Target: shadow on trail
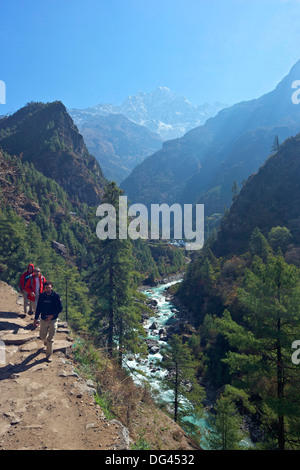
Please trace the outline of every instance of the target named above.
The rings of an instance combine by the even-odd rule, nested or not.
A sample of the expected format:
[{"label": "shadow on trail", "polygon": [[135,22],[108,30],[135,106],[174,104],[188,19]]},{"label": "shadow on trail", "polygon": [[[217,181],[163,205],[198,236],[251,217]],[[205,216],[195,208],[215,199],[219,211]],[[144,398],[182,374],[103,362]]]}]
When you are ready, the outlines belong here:
[{"label": "shadow on trail", "polygon": [[[19,330],[20,329],[27,330],[32,329],[32,325],[30,324],[24,326],[21,324],[17,322],[18,320],[22,320],[27,317],[26,316],[25,314],[19,314],[12,312],[8,312],[0,311],[0,331],[11,330],[15,332]],[[16,320],[16,322],[17,323],[10,321],[12,320]]]},{"label": "shadow on trail", "polygon": [[9,319],[10,318],[16,319],[21,317],[20,316],[20,315],[14,312],[12,312],[0,311],[0,317]]},{"label": "shadow on trail", "polygon": [[47,362],[46,361],[46,357],[40,359],[34,360],[35,359],[43,352],[43,347],[35,352],[26,357],[22,362],[13,365],[9,364],[6,366],[0,369],[0,380],[4,380],[10,378],[12,375],[21,373],[39,364]]}]

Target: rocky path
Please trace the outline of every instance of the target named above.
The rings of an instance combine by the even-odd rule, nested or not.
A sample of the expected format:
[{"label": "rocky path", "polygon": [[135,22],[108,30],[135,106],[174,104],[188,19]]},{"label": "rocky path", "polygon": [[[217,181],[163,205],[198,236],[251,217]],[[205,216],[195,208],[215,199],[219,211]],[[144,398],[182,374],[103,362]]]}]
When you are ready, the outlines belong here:
[{"label": "rocky path", "polygon": [[117,420],[107,421],[99,405],[95,404],[93,397],[93,384],[85,381],[75,372],[70,352],[72,345],[66,324],[60,323],[54,344],[54,354],[52,363],[46,362],[43,343],[39,338],[39,329],[31,330],[32,318],[28,315],[22,319],[23,307],[23,299],[9,286],[0,280],[0,450],[21,450],[25,449],[38,450],[44,449],[73,450],[109,450],[128,449],[128,432]]}]

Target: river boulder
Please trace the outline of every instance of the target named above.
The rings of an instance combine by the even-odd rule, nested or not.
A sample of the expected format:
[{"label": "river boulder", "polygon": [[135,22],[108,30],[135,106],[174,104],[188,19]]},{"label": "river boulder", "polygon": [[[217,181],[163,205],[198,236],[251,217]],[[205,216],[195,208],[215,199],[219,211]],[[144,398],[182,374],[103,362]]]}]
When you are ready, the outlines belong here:
[{"label": "river boulder", "polygon": [[160,347],[158,346],[152,346],[149,350],[149,354],[156,354],[160,351]]},{"label": "river boulder", "polygon": [[160,341],[168,342],[168,338],[169,339],[167,335],[168,334],[161,334],[159,337]]},{"label": "river boulder", "polygon": [[158,341],[150,339],[146,339],[147,347],[148,345],[148,350],[149,354],[155,354],[159,352],[160,348]]},{"label": "river boulder", "polygon": [[159,336],[159,331],[157,330],[152,330],[151,333],[152,336]]},{"label": "river boulder", "polygon": [[154,321],[149,328],[151,330],[158,330],[159,326],[159,323],[155,321]]}]

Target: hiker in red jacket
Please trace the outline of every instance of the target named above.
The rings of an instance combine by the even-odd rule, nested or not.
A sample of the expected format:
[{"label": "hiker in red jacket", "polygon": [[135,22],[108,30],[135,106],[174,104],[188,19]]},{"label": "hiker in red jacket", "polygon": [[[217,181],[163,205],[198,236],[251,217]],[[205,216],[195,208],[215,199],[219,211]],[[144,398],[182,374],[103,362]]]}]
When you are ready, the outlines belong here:
[{"label": "hiker in red jacket", "polygon": [[[30,304],[30,302],[28,298],[28,294],[25,289],[25,286],[28,279],[33,273],[34,269],[34,266],[31,262],[28,266],[26,271],[20,276],[19,285],[20,290],[23,296],[24,302],[24,312],[25,316],[27,313],[27,309]],[[30,311],[29,309],[29,313],[31,313]]]},{"label": "hiker in red jacket", "polygon": [[34,270],[33,275],[30,276],[27,281],[25,285],[25,289],[28,295],[28,298],[30,302],[32,313],[35,313],[36,308],[39,296],[44,290],[44,284],[46,281],[45,277],[41,274],[41,272],[39,268],[34,268]]}]

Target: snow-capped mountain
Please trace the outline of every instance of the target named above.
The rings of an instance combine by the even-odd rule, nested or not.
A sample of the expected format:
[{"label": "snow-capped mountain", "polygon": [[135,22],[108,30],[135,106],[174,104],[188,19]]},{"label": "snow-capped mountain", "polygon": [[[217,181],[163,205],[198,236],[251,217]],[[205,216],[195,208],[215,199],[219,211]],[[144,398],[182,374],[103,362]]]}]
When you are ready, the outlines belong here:
[{"label": "snow-capped mountain", "polygon": [[91,117],[94,118],[98,115],[121,114],[138,125],[144,126],[152,132],[156,133],[164,140],[168,140],[183,136],[189,130],[204,124],[208,118],[216,115],[226,105],[221,103],[208,104],[204,104],[197,106],[192,105],[185,97],[177,94],[166,87],[159,87],[150,93],[139,92],[135,95],[127,97],[120,107],[112,104],[100,104],[94,107],[90,107],[83,110],[75,109],[70,109],[69,112],[77,126],[80,128],[86,125]]},{"label": "snow-capped mountain", "polygon": [[[235,181],[241,188],[252,173],[256,173],[271,154],[276,136],[281,144],[286,139],[299,133],[300,125],[300,106],[293,103],[293,84],[300,78],[300,59],[292,68],[287,76],[282,79],[275,89],[256,99],[241,102],[222,110],[214,117],[207,120],[205,124],[187,132],[183,137],[164,143],[161,149],[141,162],[121,184],[131,203],[141,203],[149,206],[154,203],[198,203],[205,204],[205,215],[222,214],[225,205],[229,208],[232,202],[232,186]],[[227,228],[235,229],[239,222],[233,218]],[[244,203],[244,211],[249,199]],[[272,196],[268,192],[269,202]],[[278,192],[281,187],[278,182]]]}]

